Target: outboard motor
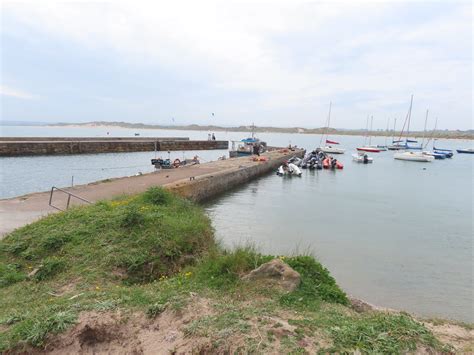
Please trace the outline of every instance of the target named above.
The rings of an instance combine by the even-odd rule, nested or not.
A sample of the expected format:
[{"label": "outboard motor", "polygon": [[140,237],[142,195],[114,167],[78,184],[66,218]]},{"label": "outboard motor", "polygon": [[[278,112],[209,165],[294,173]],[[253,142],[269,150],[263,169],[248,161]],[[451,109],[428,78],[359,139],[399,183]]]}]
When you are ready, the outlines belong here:
[{"label": "outboard motor", "polygon": [[331,162],[331,168],[334,169],[336,168],[337,160],[338,159],[332,159]]},{"label": "outboard motor", "polygon": [[364,154],[363,158],[363,162],[364,164],[368,164],[369,161],[368,156],[367,154]]}]

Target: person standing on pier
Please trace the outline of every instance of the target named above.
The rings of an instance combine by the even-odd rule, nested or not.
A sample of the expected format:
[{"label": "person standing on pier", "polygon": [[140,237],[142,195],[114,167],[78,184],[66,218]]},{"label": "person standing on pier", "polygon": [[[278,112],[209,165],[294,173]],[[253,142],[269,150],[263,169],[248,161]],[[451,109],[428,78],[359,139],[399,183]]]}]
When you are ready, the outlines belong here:
[{"label": "person standing on pier", "polygon": [[254,143],[253,148],[253,154],[258,155],[256,156],[260,156],[260,144],[258,143]]},{"label": "person standing on pier", "polygon": [[216,139],[215,135],[214,134],[213,132],[212,135],[212,140],[215,141]]}]

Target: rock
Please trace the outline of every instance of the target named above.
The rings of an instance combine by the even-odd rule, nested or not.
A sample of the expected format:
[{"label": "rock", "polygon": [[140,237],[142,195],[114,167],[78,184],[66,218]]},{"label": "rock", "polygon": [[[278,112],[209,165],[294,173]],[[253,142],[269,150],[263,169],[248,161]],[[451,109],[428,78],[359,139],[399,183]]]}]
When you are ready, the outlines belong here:
[{"label": "rock", "polygon": [[374,310],[374,306],[366,302],[359,299],[353,298],[354,297],[349,297],[349,300],[351,304],[351,306],[356,312],[361,313],[362,313]]},{"label": "rock", "polygon": [[288,265],[279,259],[275,259],[269,262],[268,262],[253,270],[242,278],[244,280],[267,280],[275,283],[280,286],[287,291],[293,291],[299,286],[301,281],[301,277],[299,273],[293,269]]}]

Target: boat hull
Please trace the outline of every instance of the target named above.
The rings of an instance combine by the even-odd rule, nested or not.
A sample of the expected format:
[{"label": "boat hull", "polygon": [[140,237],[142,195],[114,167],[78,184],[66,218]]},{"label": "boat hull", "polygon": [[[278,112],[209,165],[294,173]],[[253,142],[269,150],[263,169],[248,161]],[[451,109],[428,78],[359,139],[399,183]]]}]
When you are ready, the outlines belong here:
[{"label": "boat hull", "polygon": [[326,153],[335,154],[343,154],[345,153],[345,149],[341,148],[331,147],[325,146],[327,147],[320,147],[320,150]]},{"label": "boat hull", "polygon": [[456,149],[457,153],[464,154],[474,154],[474,149],[457,149],[457,151]]},{"label": "boat hull", "polygon": [[372,157],[368,157],[367,160],[365,160],[363,155],[355,154],[352,155],[354,161],[358,163],[365,163],[365,164],[369,163],[373,163],[373,159]]},{"label": "boat hull", "polygon": [[431,162],[435,159],[434,156],[426,155],[421,153],[415,152],[406,151],[404,152],[399,152],[394,154],[394,159],[407,161],[420,162]]},{"label": "boat hull", "polygon": [[370,152],[375,153],[379,153],[381,150],[379,148],[371,147],[358,147],[360,148],[355,148],[359,151]]}]

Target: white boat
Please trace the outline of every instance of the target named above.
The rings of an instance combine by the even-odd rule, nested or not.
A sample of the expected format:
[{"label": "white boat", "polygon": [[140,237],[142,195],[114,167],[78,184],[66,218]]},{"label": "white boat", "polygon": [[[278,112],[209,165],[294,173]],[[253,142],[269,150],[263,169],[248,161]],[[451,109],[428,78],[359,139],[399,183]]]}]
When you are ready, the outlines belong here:
[{"label": "white boat", "polygon": [[388,150],[387,147],[388,146],[380,145],[371,145],[368,147],[376,149],[379,151],[386,151]]},{"label": "white boat", "polygon": [[[330,125],[331,112],[332,102],[330,102],[329,111],[327,121],[327,125],[325,131],[321,136],[320,145],[319,149],[322,151],[326,153],[333,154],[344,154],[346,149],[335,147],[327,144],[333,144],[337,145],[340,143],[328,139],[328,132]],[[325,142],[326,146],[322,146],[322,142],[325,135],[326,137]]]},{"label": "white boat", "polygon": [[401,152],[398,152],[394,154],[394,159],[401,160],[409,161],[422,162],[432,162],[435,158],[434,156],[428,155],[418,151],[405,151]]},{"label": "white boat", "polygon": [[320,150],[326,153],[335,154],[343,154],[345,153],[345,149],[341,148],[334,147],[330,146],[326,146],[324,147],[320,147]]},{"label": "white boat", "polygon": [[301,176],[302,174],[302,172],[300,168],[294,164],[292,163],[285,163],[279,167],[277,171],[277,175],[282,176],[286,175],[289,176],[293,175],[297,176]]},{"label": "white boat", "polygon": [[365,163],[365,164],[369,163],[373,163],[373,158],[368,156],[367,154],[360,154],[354,153],[356,154],[352,154],[353,160],[359,163]]},{"label": "white boat", "polygon": [[[394,154],[394,159],[401,160],[419,162],[431,162],[436,158],[431,155],[425,154],[421,151],[416,151],[406,150],[404,151],[400,151]],[[407,123],[407,138],[406,140],[407,146],[405,149],[409,148],[408,143],[414,141],[408,139],[409,131],[411,116],[413,100],[413,94],[411,98],[409,110],[406,118],[405,123]],[[425,121],[425,130],[426,132],[426,127],[427,115]],[[403,134],[403,128],[400,137],[401,138]],[[421,146],[423,146],[423,142]],[[428,115],[428,110],[427,113]],[[424,136],[423,139],[424,141]]]}]

